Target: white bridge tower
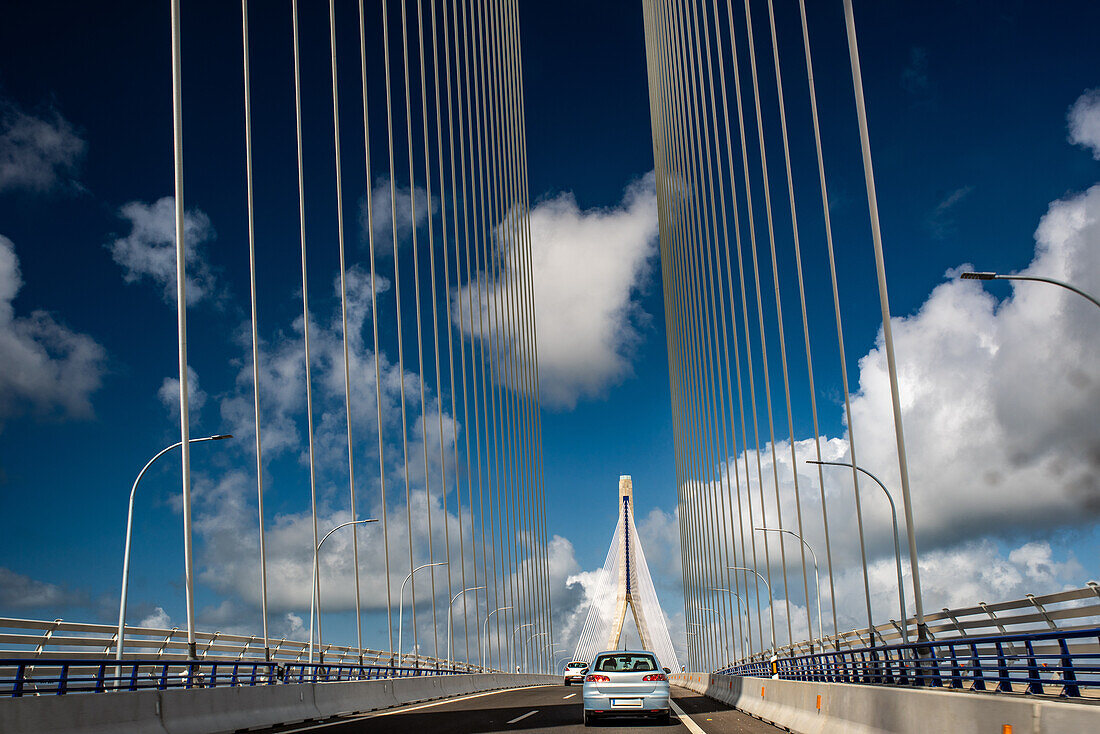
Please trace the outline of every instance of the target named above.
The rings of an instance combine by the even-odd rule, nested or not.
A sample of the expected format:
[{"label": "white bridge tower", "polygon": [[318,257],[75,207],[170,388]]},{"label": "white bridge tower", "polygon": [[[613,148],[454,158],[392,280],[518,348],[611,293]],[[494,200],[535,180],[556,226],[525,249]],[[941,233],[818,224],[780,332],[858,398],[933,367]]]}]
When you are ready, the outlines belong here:
[{"label": "white bridge tower", "polygon": [[595,583],[585,588],[589,609],[573,659],[591,661],[599,651],[620,648],[628,606],[635,622],[642,648],[653,651],[664,666],[679,670],[679,665],[667,627],[665,616],[659,604],[634,518],[632,476],[622,475],[619,479],[616,503],[616,521],[615,530],[603,568],[596,575]]}]

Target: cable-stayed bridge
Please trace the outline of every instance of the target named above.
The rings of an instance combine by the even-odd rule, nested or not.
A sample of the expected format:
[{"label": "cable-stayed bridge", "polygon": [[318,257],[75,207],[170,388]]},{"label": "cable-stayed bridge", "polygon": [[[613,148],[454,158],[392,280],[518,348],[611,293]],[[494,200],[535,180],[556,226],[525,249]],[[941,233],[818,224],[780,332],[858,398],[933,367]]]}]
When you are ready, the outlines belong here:
[{"label": "cable-stayed bridge", "polygon": [[[277,41],[293,61],[285,95],[254,105],[253,71],[271,63],[255,40],[256,6],[241,4],[243,120],[248,258],[251,279],[252,435],[256,497],[255,584],[260,610],[253,635],[196,630],[192,525],[192,444],[187,350],[188,224],[184,191],[188,61],[187,2],[172,1],[180,441],[166,455],[180,458],[187,621],[185,629],[137,628],[127,616],[125,569],[118,627],[65,621],[0,619],[0,722],[4,730],[229,731],[318,719],[339,726],[386,727],[376,712],[439,698],[481,696],[439,705],[438,716],[396,708],[392,726],[473,731],[572,726],[577,694],[552,689],[562,662],[622,645],[625,624],[674,671],[684,725],[733,722],[718,700],[795,730],[911,731],[996,724],[1014,731],[1084,731],[1100,679],[1100,595],[1095,586],[934,612],[924,608],[914,505],[888,299],[885,262],[852,2],[840,0],[851,67],[825,73],[850,75],[874,271],[879,295],[897,464],[882,468],[892,487],[860,465],[845,357],[842,310],[811,44],[814,8],[800,2],[641,1],[649,83],[676,478],[679,548],[683,578],[685,638],[673,639],[646,561],[628,476],[621,478],[610,546],[576,639],[556,634],[546,516],[555,506],[543,482],[538,360],[519,2],[512,0],[409,0],[261,7],[262,17],[283,11],[291,34]],[[286,182],[296,196],[296,256],[300,261],[300,328],[309,483],[312,573],[309,579],[272,579],[264,466],[265,397],[261,266],[271,250],[256,215],[263,194],[254,170],[274,129],[273,108],[293,120],[295,161]],[[883,490],[893,507],[898,598],[873,599],[863,506]],[[328,537],[351,537],[342,554],[353,570],[356,640],[324,638]],[[844,462],[822,452],[813,359],[839,359],[847,430]],[[318,334],[338,345],[325,358],[342,389],[341,467],[325,465],[314,425],[334,415],[317,404]],[[298,641],[269,634],[268,598],[271,581],[307,585],[310,628]],[[835,556],[842,545],[858,554],[866,625],[844,630],[837,608]],[[364,201],[369,272],[345,263],[345,188],[354,177],[373,194]],[[856,536],[830,538],[825,473],[830,463],[847,468]],[[337,261],[338,328],[325,332],[310,298],[309,266]],[[812,340],[805,283],[812,278],[828,283],[836,340]],[[796,96],[782,76],[776,13],[797,14],[802,43],[781,50],[806,68]],[[796,134],[813,143],[819,189],[796,193],[790,142]],[[813,419],[812,482],[800,474],[793,411],[805,402]],[[325,525],[318,490],[338,476],[348,499],[337,524]],[[384,619],[384,644],[363,645],[369,608]],[[801,248],[825,248],[828,270],[806,272]],[[820,206],[821,231],[799,230],[808,201]],[[300,22],[327,29],[326,43],[301,44]],[[380,585],[360,585],[366,557],[383,568]],[[790,387],[795,363],[809,375],[809,392],[801,398]],[[796,103],[807,130],[787,124]],[[325,90],[325,110],[302,102]],[[315,237],[315,220],[328,221],[333,233]],[[384,308],[377,297],[391,287],[395,308]],[[778,249],[789,241],[795,254],[790,268]],[[800,328],[788,353],[791,311]],[[780,283],[797,282],[797,306]],[[774,81],[757,72],[771,63]]]}]

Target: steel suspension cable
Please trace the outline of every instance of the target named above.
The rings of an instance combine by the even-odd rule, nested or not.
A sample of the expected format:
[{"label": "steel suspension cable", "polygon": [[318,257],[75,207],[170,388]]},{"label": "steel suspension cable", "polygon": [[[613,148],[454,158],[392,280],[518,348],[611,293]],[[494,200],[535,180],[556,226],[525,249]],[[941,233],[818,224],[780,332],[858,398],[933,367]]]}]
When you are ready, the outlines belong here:
[{"label": "steel suspension cable", "polygon": [[[391,83],[387,0],[381,0],[383,20],[384,64],[385,69],[388,147],[389,155],[389,178],[392,240],[394,265],[395,313],[396,332],[398,345],[401,422],[408,545],[409,568],[412,590],[412,622],[415,650],[418,646],[417,635],[415,592],[415,563],[413,553],[413,537],[411,511],[411,496],[409,476],[407,414],[405,385],[404,354],[401,311],[399,243],[397,228],[393,116]],[[398,649],[397,653],[399,662],[404,651]],[[414,189],[414,182],[410,181],[410,188]],[[412,226],[415,232],[415,219]]]},{"label": "steel suspension cable", "polygon": [[[789,406],[789,389],[786,376],[786,353],[781,300],[778,284],[775,237],[771,201],[771,188],[764,137],[751,11],[749,0],[744,0],[749,58],[755,108],[759,158],[763,187],[769,246],[771,257],[775,295],[776,321],[778,325],[782,375],[784,375],[785,395]],[[770,448],[778,527],[783,527],[782,508],[779,491],[778,460],[777,455],[767,351],[757,252],[754,243],[753,250],[754,282],[756,286],[762,360],[764,368],[766,403],[769,427]],[[783,578],[784,600],[788,630],[788,643],[794,643],[790,615],[789,589],[784,534],[779,534]],[[797,472],[794,477],[797,494]]]},{"label": "steel suspension cable", "polygon": [[[349,488],[352,522],[358,519],[355,488],[354,457],[351,405],[351,385],[348,338],[347,298],[343,210],[343,196],[339,112],[335,8],[334,0],[329,0],[329,20],[332,84],[334,153],[339,259],[340,273],[339,277],[341,306],[343,361],[345,396],[345,413],[347,432]],[[355,589],[357,645],[360,664],[363,658],[361,604],[358,554],[357,525],[353,523],[352,530]],[[318,621],[320,616],[319,583],[318,584]]]},{"label": "steel suspension cable", "polygon": [[[811,52],[805,4],[805,0],[799,0],[800,15],[807,74],[807,79],[822,201],[822,207],[833,299],[841,373],[841,378],[844,395],[849,447],[852,463],[853,484],[855,492],[858,497],[858,473],[855,451],[854,427],[850,405],[850,395],[836,272],[830,211],[824,166]],[[822,464],[818,464],[819,484],[821,491],[822,508],[831,604],[834,627],[834,634],[839,634],[832,557]],[[865,595],[869,604],[869,586],[864,563]],[[817,461],[822,459],[819,439],[816,443]],[[862,549],[862,515],[858,518]],[[815,436],[818,432],[815,407],[814,420]]]},{"label": "steel suspension cable", "polygon": [[542,474],[541,413],[539,401],[540,391],[538,371],[538,352],[537,323],[535,315],[532,251],[530,224],[529,182],[527,172],[525,125],[522,49],[519,36],[518,2],[512,2],[512,13],[514,33],[514,59],[516,98],[515,104],[518,114],[519,160],[521,176],[522,209],[524,213],[524,249],[527,266],[525,276],[528,319],[528,341],[531,351],[531,371],[534,385],[533,392],[534,468],[534,502],[538,517],[538,532],[541,543],[541,560],[543,569],[542,590],[548,635],[553,644],[553,620],[549,568],[549,555],[547,535],[546,507]]},{"label": "steel suspension cable", "polygon": [[391,658],[393,654],[392,603],[388,527],[388,517],[389,513],[386,495],[383,418],[382,411],[382,392],[378,319],[374,232],[374,221],[372,197],[370,193],[372,185],[370,133],[367,79],[364,0],[359,0],[360,51],[363,113],[365,177],[368,193],[366,197],[368,251],[370,260],[371,307],[375,377],[376,413],[378,440],[380,497],[383,531],[388,645]]},{"label": "steel suspension cable", "polygon": [[259,384],[259,345],[257,320],[258,314],[257,301],[252,153],[251,93],[247,0],[242,0],[242,38],[246,164],[247,213],[248,223],[252,358],[255,446],[260,562],[261,606],[265,661],[270,661],[271,657],[268,630],[266,549],[265,542],[263,493],[263,476]]},{"label": "steel suspension cable", "polygon": [[[820,444],[817,427],[817,409],[810,344],[801,253],[793,181],[791,166],[782,78],[773,4],[772,0],[767,0],[779,112],[781,136],[783,148],[797,277],[798,282],[811,408],[816,446]],[[792,474],[795,491],[796,519],[799,539],[804,538],[800,493],[798,483],[798,470],[784,336],[780,319],[781,354],[783,358],[783,371],[790,444]],[[813,626],[809,593],[805,543],[799,542],[804,588],[804,596],[809,638],[813,639]],[[773,249],[773,274],[776,290],[777,305],[779,302],[778,273]],[[819,630],[820,636],[824,636],[823,630]]]},{"label": "steel suspension cable", "polygon": [[[451,405],[451,416],[457,420],[453,335],[450,313],[451,301],[447,219],[447,197],[445,185],[445,162],[442,131],[443,125],[439,77],[438,43],[435,0],[431,0],[430,8],[432,27],[433,49],[433,72],[436,118],[437,146],[442,236],[441,251],[444,273],[445,312]],[[459,540],[460,577],[461,589],[466,590],[466,572],[458,435],[455,427],[452,441],[454,453],[456,511]],[[451,164],[453,173],[453,132],[451,126],[451,81],[447,21],[446,0],[442,1],[444,55],[446,64],[448,112],[447,129],[451,139]],[[444,476],[443,485],[446,491],[446,460],[444,455],[442,413],[442,389],[440,389],[440,408],[439,419],[441,472]],[[469,662],[469,632],[465,594],[463,592],[463,625],[467,665]],[[450,577],[450,541],[448,535],[448,594],[451,594]],[[452,623],[448,629],[448,640],[452,639],[454,632]],[[433,313],[433,319],[438,330],[438,319]],[[433,310],[435,307],[435,296],[433,290]],[[463,417],[463,432],[467,425]]]},{"label": "steel suspension cable", "polygon": [[[406,27],[406,2],[401,1],[402,41],[406,111],[406,128],[408,155],[412,250],[414,278],[415,318],[417,337],[417,370],[420,395],[420,419],[426,514],[429,563],[434,564],[434,547],[427,440],[427,416],[423,370],[424,366],[418,240],[417,236],[416,193],[412,123],[408,42],[408,35]],[[438,658],[438,629],[436,609],[436,595],[434,573],[435,565],[428,568],[430,580],[432,608],[433,656]],[[430,232],[432,220],[430,190],[428,188],[427,217]],[[415,611],[415,581],[412,587],[413,608]],[[414,628],[414,647],[417,633]],[[430,171],[427,180],[430,187]],[[422,115],[426,115],[426,110],[422,110]],[[421,6],[418,0],[418,13]]]},{"label": "steel suspension cable", "polygon": [[[313,542],[311,553],[314,557],[314,583],[311,592],[315,602],[319,600],[319,567],[315,550],[318,540],[316,482],[314,455],[314,439],[311,376],[311,355],[310,351],[307,264],[306,253],[304,177],[303,156],[298,17],[298,0],[292,0],[292,19],[297,155],[298,177],[299,229],[301,257],[303,324],[307,413],[308,446]],[[314,625],[310,626],[310,662],[312,662]],[[320,614],[317,618],[317,630],[320,631]]]}]

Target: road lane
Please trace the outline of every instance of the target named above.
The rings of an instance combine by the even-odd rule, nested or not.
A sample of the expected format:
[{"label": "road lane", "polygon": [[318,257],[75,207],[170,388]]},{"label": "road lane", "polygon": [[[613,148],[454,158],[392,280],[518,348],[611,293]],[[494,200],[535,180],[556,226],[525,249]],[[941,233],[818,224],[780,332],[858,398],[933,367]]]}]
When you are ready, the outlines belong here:
[{"label": "road lane", "polygon": [[[411,705],[360,716],[346,717],[321,723],[276,727],[263,734],[415,734],[487,734],[493,732],[522,732],[526,734],[573,734],[594,730],[583,727],[581,695],[577,691],[561,686],[540,686]],[[670,725],[664,726],[649,721],[622,719],[602,721],[594,728],[601,732],[633,732],[650,729],[677,734],[696,734],[699,729],[706,734],[772,734],[781,730],[691,691],[673,686],[673,700],[698,729],[687,726],[674,716]]]}]

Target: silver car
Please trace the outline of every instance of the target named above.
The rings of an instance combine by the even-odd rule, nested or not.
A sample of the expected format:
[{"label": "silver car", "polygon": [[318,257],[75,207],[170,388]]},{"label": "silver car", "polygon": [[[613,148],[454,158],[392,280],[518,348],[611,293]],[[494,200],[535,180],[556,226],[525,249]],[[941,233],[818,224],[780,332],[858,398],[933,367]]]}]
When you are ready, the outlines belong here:
[{"label": "silver car", "polygon": [[573,683],[583,683],[588,667],[588,663],[581,661],[571,661],[565,667],[563,677],[564,686],[569,686]]},{"label": "silver car", "polygon": [[667,676],[669,669],[660,667],[654,653],[647,651],[616,651],[600,652],[590,666],[583,685],[584,726],[591,726],[595,718],[624,716],[655,718],[660,724],[668,724],[670,720],[669,682]]}]

